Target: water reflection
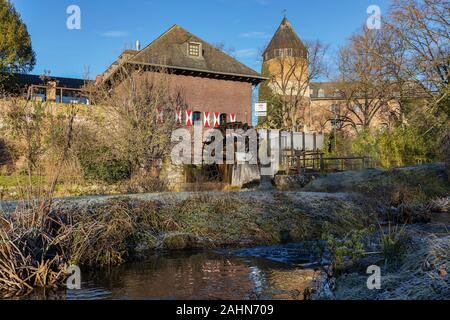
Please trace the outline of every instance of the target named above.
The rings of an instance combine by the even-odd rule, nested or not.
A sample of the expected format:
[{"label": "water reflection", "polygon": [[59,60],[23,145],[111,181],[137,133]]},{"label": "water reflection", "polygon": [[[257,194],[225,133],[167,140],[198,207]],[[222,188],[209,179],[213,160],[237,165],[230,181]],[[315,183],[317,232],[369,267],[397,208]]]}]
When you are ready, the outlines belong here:
[{"label": "water reflection", "polygon": [[[82,290],[71,290],[50,295],[45,298],[54,299],[136,299],[142,300],[151,299],[219,299],[223,300],[236,299],[302,299],[304,289],[310,285],[315,271],[307,269],[299,269],[287,261],[279,262],[279,255],[274,255],[276,259],[263,258],[257,254],[251,255],[252,251],[237,251],[226,254],[209,252],[205,253],[180,253],[153,257],[144,262],[126,264],[117,268],[87,273],[82,274]],[[265,250],[257,250],[253,253],[260,253]]]}]

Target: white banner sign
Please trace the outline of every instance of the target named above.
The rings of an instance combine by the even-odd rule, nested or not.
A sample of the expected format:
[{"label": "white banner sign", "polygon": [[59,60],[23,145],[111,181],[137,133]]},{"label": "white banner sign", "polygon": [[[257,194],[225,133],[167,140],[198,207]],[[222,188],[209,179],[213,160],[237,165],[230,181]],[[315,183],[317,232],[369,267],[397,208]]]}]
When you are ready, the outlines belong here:
[{"label": "white banner sign", "polygon": [[255,115],[258,117],[266,117],[267,115],[267,103],[256,103],[255,106]]}]

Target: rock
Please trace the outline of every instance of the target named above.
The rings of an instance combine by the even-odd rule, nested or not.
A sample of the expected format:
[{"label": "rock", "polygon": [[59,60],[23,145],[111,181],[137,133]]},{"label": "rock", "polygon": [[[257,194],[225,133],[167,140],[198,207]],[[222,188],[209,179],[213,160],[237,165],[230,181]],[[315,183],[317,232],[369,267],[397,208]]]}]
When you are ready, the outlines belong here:
[{"label": "rock", "polygon": [[314,286],[315,279],[319,276],[318,272],[311,269],[298,269],[296,270],[288,270],[290,271],[276,270],[272,271],[269,278],[267,280],[274,291],[278,293],[274,295],[274,299],[291,300],[302,300],[309,299]]},{"label": "rock", "polygon": [[293,190],[302,188],[308,184],[312,179],[312,176],[302,175],[279,175],[274,177],[273,182],[277,189],[284,190]]}]

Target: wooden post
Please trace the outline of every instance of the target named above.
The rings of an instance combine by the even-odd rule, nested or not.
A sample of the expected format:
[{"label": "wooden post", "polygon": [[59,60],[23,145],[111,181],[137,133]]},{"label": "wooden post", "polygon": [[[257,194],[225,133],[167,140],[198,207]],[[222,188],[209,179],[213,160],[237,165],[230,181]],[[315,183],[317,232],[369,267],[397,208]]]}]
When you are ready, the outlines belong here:
[{"label": "wooden post", "polygon": [[305,136],[305,132],[302,132],[302,148],[305,153],[306,149],[306,145],[305,138],[306,140]]},{"label": "wooden post", "polygon": [[322,152],[320,155],[320,170],[323,171],[325,170],[325,164]]},{"label": "wooden post", "polygon": [[283,163],[283,158],[282,141],[282,132],[280,131],[278,131],[277,136],[278,140],[279,156],[279,160],[280,170]]},{"label": "wooden post", "polygon": [[313,151],[316,151],[317,147],[316,140],[316,133],[313,133]]},{"label": "wooden post", "polygon": [[294,131],[291,131],[291,158],[290,167],[293,168],[294,166],[294,152],[295,154],[294,147]]}]

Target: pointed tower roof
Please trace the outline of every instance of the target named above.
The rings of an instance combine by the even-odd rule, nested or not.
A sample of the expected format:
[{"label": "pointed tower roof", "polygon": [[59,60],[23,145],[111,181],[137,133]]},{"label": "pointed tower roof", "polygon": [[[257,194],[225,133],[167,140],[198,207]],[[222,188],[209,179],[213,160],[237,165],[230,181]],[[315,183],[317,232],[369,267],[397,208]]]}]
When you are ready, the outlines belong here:
[{"label": "pointed tower roof", "polygon": [[268,60],[274,58],[274,53],[276,49],[293,49],[293,56],[302,57],[306,57],[307,53],[307,49],[293,28],[291,24],[285,16],[282,21],[280,25],[272,39],[264,52],[264,60]]}]

